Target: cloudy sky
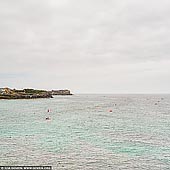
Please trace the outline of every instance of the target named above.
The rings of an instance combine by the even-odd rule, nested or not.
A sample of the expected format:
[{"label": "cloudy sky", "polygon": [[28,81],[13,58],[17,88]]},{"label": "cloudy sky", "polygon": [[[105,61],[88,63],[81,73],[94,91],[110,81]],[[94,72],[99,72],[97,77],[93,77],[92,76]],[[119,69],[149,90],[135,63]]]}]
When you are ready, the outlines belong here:
[{"label": "cloudy sky", "polygon": [[170,93],[170,0],[0,0],[0,87],[7,86],[13,88],[24,88],[28,87],[46,89],[70,89],[75,93]]}]

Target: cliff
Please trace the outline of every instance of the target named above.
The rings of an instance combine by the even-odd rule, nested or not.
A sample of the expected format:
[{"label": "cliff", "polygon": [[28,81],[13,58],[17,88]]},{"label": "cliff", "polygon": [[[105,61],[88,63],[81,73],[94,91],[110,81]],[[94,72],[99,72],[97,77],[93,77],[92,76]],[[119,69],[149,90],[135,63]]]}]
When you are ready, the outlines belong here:
[{"label": "cliff", "polygon": [[27,99],[44,98],[50,98],[54,97],[51,95],[72,95],[70,91],[68,90],[55,90],[49,91],[43,90],[27,89],[19,90],[7,88],[0,88],[0,99]]},{"label": "cliff", "polygon": [[0,99],[27,99],[42,98],[52,98],[52,96],[48,91],[42,90],[27,89],[19,90],[7,88],[1,88],[0,91]]}]

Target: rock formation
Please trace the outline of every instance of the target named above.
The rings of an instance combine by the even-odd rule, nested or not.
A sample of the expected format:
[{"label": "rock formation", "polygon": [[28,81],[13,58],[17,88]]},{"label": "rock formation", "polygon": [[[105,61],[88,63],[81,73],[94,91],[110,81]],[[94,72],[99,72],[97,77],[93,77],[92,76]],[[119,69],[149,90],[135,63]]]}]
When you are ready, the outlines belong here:
[{"label": "rock formation", "polygon": [[50,98],[54,97],[51,95],[72,95],[70,91],[68,90],[53,90],[49,91],[43,90],[30,89],[26,89],[20,90],[12,89],[5,87],[7,88],[0,88],[0,99],[27,99],[44,98]]},{"label": "rock formation", "polygon": [[42,90],[27,89],[19,90],[7,88],[0,88],[0,99],[27,99],[42,98],[52,98],[51,92],[50,94],[48,91]]}]

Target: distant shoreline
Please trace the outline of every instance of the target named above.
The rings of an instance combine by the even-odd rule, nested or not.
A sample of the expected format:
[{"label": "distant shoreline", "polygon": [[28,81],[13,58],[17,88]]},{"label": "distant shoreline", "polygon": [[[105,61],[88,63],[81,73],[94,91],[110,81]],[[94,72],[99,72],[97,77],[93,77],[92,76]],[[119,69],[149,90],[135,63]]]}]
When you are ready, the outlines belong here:
[{"label": "distant shoreline", "polygon": [[11,89],[7,87],[5,88],[0,88],[0,99],[28,99],[45,98],[53,98],[53,95],[71,95],[73,94],[69,91],[71,90],[53,90],[49,91],[36,89],[24,89],[20,90],[16,89]]}]

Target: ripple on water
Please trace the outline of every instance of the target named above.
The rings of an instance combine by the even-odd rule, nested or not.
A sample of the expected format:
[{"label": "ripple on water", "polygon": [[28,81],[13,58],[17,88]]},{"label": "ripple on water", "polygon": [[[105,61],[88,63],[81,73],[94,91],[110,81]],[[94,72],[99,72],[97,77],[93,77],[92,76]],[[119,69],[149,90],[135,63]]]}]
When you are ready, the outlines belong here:
[{"label": "ripple on water", "polygon": [[[74,95],[70,97],[62,96],[58,96],[52,99],[24,100],[6,100],[0,101],[0,112],[1,116],[0,123],[0,159],[1,165],[52,165],[54,169],[109,169],[155,169],[168,169],[170,166],[170,149],[169,145],[170,141],[170,95],[163,96],[159,95]],[[46,116],[50,116],[50,121],[45,120]],[[159,105],[154,105],[156,101]],[[50,114],[46,111],[50,109]]]}]

